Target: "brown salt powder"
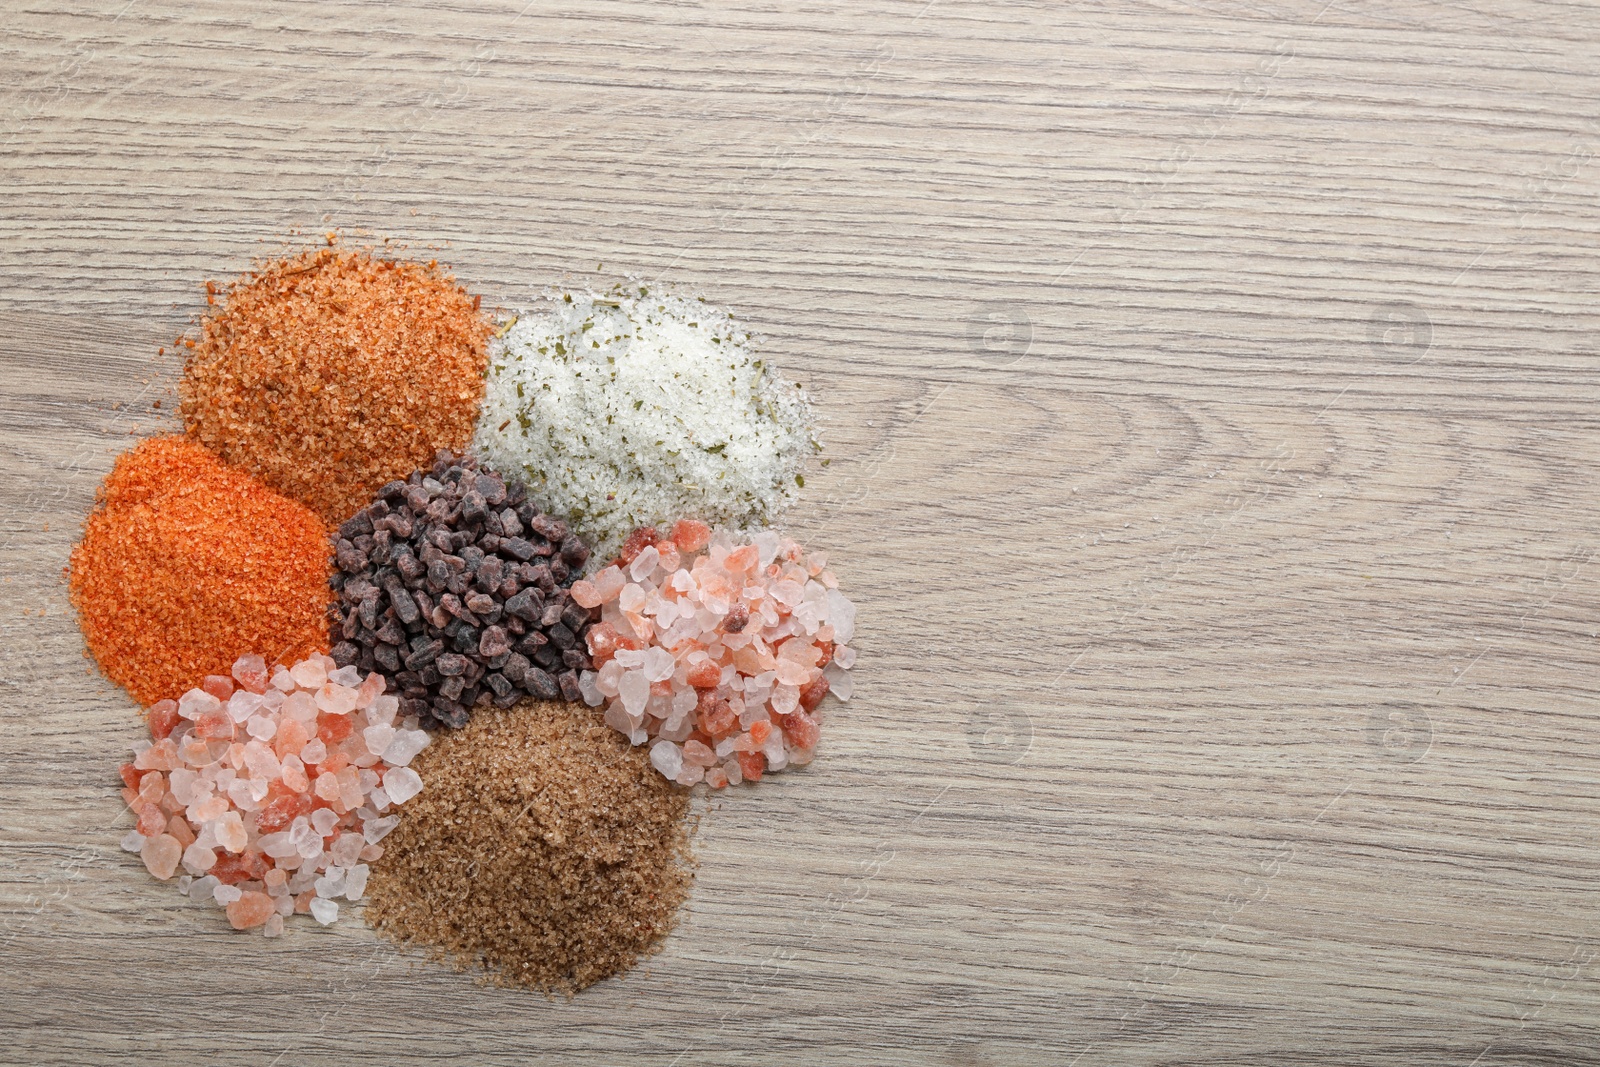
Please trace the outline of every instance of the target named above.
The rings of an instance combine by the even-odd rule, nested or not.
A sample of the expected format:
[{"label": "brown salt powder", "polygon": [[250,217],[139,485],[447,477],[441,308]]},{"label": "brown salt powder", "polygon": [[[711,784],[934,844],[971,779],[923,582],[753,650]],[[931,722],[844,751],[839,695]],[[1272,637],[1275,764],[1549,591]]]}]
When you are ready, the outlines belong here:
[{"label": "brown salt powder", "polygon": [[228,461],[252,473],[274,489],[307,505],[333,526],[364,505],[383,483],[430,464],[437,448],[463,449],[470,439],[482,389],[490,327],[472,297],[435,263],[396,262],[331,247],[267,263],[232,284],[219,305],[215,284],[206,285],[212,310],[200,323],[199,336],[183,342],[191,349],[180,388],[182,412],[187,432]]},{"label": "brown salt powder", "polygon": [[369,882],[368,920],[392,940],[421,946],[458,969],[485,968],[488,982],[570,994],[627,969],[659,948],[691,886],[687,791],[668,783],[651,767],[646,754],[606,725],[597,710],[569,704],[527,702],[508,709],[480,708],[465,728],[436,736],[411,765],[422,777],[423,791],[406,804]]}]

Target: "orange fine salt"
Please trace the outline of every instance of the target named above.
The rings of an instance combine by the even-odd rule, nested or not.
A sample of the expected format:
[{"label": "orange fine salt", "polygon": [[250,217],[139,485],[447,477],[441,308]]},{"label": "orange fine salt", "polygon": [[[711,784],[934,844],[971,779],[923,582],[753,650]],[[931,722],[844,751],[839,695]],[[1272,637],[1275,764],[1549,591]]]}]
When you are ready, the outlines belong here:
[{"label": "orange fine salt", "polygon": [[258,650],[289,663],[328,649],[330,546],[321,520],[307,508],[273,492],[186,438],[170,436],[146,440],[117,460],[70,561],[70,591],[87,644],[104,673],[147,706],[205,685],[208,676],[226,676],[237,657]]}]

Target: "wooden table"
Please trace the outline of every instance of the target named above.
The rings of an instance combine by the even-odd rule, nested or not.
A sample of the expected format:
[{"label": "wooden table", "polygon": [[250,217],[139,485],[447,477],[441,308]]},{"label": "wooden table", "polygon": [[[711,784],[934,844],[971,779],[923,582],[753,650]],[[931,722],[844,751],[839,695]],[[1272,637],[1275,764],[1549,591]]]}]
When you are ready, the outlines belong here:
[{"label": "wooden table", "polygon": [[[950,0],[832,4],[362,4],[6,3],[0,309],[4,736],[0,740],[0,1061],[19,1064],[716,1063],[1569,1065],[1600,1063],[1597,758],[1600,193],[1600,7],[1512,1],[1025,4]],[[711,802],[697,839],[702,866],[684,924],[648,967],[565,1002],[483,988],[379,941],[362,923],[296,924],[278,943],[235,934],[124,855],[115,766],[139,731],[132,703],[87,668],[60,574],[100,477],[135,437],[173,426],[174,338],[203,304],[201,284],[335,228],[442,258],[492,305],[513,306],[545,286],[638,276],[695,286],[766,332],[765,352],[815,392],[830,447],[787,528],[832,553],[863,618],[857,700],[834,711],[814,767]]]}]

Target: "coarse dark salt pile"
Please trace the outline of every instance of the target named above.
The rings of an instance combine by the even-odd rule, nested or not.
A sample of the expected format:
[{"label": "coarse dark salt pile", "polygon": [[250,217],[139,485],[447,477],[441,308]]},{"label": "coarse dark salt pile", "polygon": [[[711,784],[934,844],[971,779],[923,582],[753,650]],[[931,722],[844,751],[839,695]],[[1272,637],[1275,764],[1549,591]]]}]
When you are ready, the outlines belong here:
[{"label": "coarse dark salt pile", "polygon": [[543,514],[515,480],[510,484],[472,459],[441,452],[430,471],[384,485],[375,501],[340,527],[333,584],[339,594],[341,615],[332,654],[336,662],[384,672],[400,695],[402,712],[428,723],[460,728],[479,702],[507,707],[524,697],[576,700],[580,695],[579,672],[592,667],[583,642],[593,612],[570,598],[570,585],[589,552],[563,521]]}]

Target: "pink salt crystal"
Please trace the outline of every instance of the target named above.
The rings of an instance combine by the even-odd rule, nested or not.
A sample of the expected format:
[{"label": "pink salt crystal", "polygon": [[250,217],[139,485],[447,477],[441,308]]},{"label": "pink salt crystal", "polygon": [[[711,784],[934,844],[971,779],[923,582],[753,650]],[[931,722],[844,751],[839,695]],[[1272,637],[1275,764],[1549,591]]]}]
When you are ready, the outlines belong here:
[{"label": "pink salt crystal", "polygon": [[346,876],[344,894],[348,900],[355,901],[360,899],[364,894],[370,871],[366,864],[358,864],[351,865]]},{"label": "pink salt crystal", "polygon": [[225,706],[225,710],[230,719],[236,723],[244,723],[253,715],[264,708],[265,704],[261,697],[242,689],[235,692]]},{"label": "pink salt crystal", "polygon": [[368,750],[381,754],[386,750],[394,738],[396,732],[392,726],[380,724],[366,727],[362,733],[363,740]]},{"label": "pink salt crystal", "polygon": [[374,672],[369,674],[362,682],[356,693],[356,707],[363,709],[369,708],[377,698],[383,695],[387,686],[386,680],[380,673]]},{"label": "pink salt crystal", "polygon": [[275,889],[281,887],[286,886],[288,878],[287,874],[282,870],[275,868],[268,871],[263,880],[268,889]]},{"label": "pink salt crystal", "polygon": [[225,702],[230,698],[234,690],[233,680],[229,677],[218,675],[207,675],[204,680],[201,689],[221,702]]},{"label": "pink salt crystal", "polygon": [[265,692],[269,679],[267,666],[261,655],[247,654],[239,657],[232,666],[231,671],[232,677],[245,689],[257,694]]},{"label": "pink salt crystal", "polygon": [[213,823],[213,831],[219,843],[230,853],[242,853],[248,844],[248,834],[244,827],[240,813],[236,811],[228,811]]},{"label": "pink salt crystal", "polygon": [[592,609],[600,606],[603,602],[594,584],[584,580],[578,580],[570,587],[570,594],[573,601],[583,608]]},{"label": "pink salt crystal", "polygon": [[681,751],[676,744],[665,740],[659,740],[650,750],[650,761],[657,771],[669,779],[676,779],[682,771],[683,759]]},{"label": "pink salt crystal", "polygon": [[792,608],[801,603],[804,598],[804,587],[798,582],[791,579],[784,579],[773,583],[770,589],[770,595],[772,600],[787,608]]},{"label": "pink salt crystal", "polygon": [[815,673],[814,669],[791,657],[785,657],[779,656],[776,667],[776,681],[781,685],[798,687],[807,683]]},{"label": "pink salt crystal", "polygon": [[362,676],[359,668],[354,665],[348,665],[337,669],[329,668],[328,675],[328,682],[353,689],[358,688],[362,682]]},{"label": "pink salt crystal", "polygon": [[619,696],[628,714],[635,717],[643,713],[647,701],[650,695],[650,682],[642,668],[625,672],[619,684]]},{"label": "pink salt crystal", "polygon": [[148,871],[159,880],[167,880],[173,876],[184,849],[177,839],[168,834],[163,833],[148,839],[140,849],[140,855]]},{"label": "pink salt crystal", "polygon": [[[159,739],[169,733],[175,724],[174,720],[179,717],[177,710],[177,702],[170,699],[163,699],[150,706],[148,713],[148,718],[151,724],[153,735]],[[163,729],[161,724],[165,724],[163,732],[155,732]]]},{"label": "pink salt crystal", "polygon": [[293,718],[307,724],[314,721],[318,713],[315,702],[311,694],[303,691],[296,691],[287,697],[283,706],[284,717]]},{"label": "pink salt crystal", "polygon": [[407,767],[392,768],[385,774],[383,784],[386,793],[393,803],[403,804],[421,791],[423,783],[415,771]]},{"label": "pink salt crystal", "polygon": [[177,839],[180,843],[186,847],[194,842],[195,834],[193,830],[181,815],[174,814],[169,819],[167,825],[167,832]]},{"label": "pink salt crystal", "polygon": [[235,930],[242,930],[265,924],[276,912],[276,905],[266,893],[252,891],[243,893],[226,907],[227,916],[230,924]]},{"label": "pink salt crystal", "polygon": [[221,702],[203,689],[194,688],[185,692],[178,700],[178,714],[182,719],[196,720],[205,712],[212,711],[221,706]]},{"label": "pink salt crystal", "polygon": [[319,657],[313,656],[294,665],[289,672],[292,679],[300,688],[313,691],[321,688],[327,681],[327,671]]},{"label": "pink salt crystal", "polygon": [[704,548],[710,539],[713,530],[706,524],[692,519],[680,519],[672,528],[670,538],[681,552],[696,553]]},{"label": "pink salt crystal", "polygon": [[604,568],[595,575],[592,581],[593,588],[601,603],[607,603],[617,598],[625,584],[624,576],[618,567],[614,565]]},{"label": "pink salt crystal", "polygon": [[287,788],[296,793],[304,793],[310,786],[310,781],[303,764],[298,757],[291,753],[283,758],[282,764],[281,777],[284,784]]},{"label": "pink salt crystal", "polygon": [[682,748],[682,757],[684,762],[696,765],[703,768],[712,766],[716,761],[715,753],[708,746],[698,741],[690,740],[685,742]]},{"label": "pink salt crystal", "polygon": [[263,936],[276,938],[282,936],[284,929],[284,917],[281,912],[277,912],[267,919],[263,927]]},{"label": "pink salt crystal", "polygon": [[725,788],[728,784],[728,776],[721,766],[710,766],[704,772],[704,780],[708,786],[714,789]]},{"label": "pink salt crystal", "polygon": [[258,740],[251,740],[242,747],[240,754],[242,758],[235,761],[235,766],[248,770],[251,776],[269,779],[278,777],[281,772],[281,765],[270,747]]},{"label": "pink salt crystal", "polygon": [[336,778],[339,786],[340,796],[340,805],[347,810],[352,810],[360,806],[363,798],[363,793],[359,784],[359,771],[354,767],[346,767],[337,772]]},{"label": "pink salt crystal", "polygon": [[177,749],[180,761],[192,767],[208,766],[220,759],[227,749],[226,742],[215,742],[219,749],[214,751],[212,747],[213,743],[196,736],[190,735],[184,737]]},{"label": "pink salt crystal", "polygon": [[798,688],[792,684],[780,683],[774,688],[770,703],[772,709],[776,714],[787,715],[791,713],[798,707],[799,699]]},{"label": "pink salt crystal", "polygon": [[338,835],[328,850],[334,864],[344,867],[350,867],[357,862],[361,849],[367,844],[360,835],[354,833],[346,832]]},{"label": "pink salt crystal", "polygon": [[209,823],[221,817],[228,809],[229,802],[224,796],[208,795],[203,799],[199,800],[189,806],[187,810],[187,817],[192,823],[199,824]]},{"label": "pink salt crystal", "polygon": [[659,560],[659,552],[653,544],[641,550],[627,569],[627,573],[636,583],[649,578],[653,573]]},{"label": "pink salt crystal", "polygon": [[356,694],[354,690],[329,682],[318,688],[315,699],[318,708],[325,713],[336,715],[346,715],[355,710],[357,703]]},{"label": "pink salt crystal", "polygon": [[139,802],[134,810],[137,817],[135,830],[145,838],[153,838],[165,832],[166,817],[158,806],[145,802]]},{"label": "pink salt crystal", "polygon": [[285,759],[291,755],[299,756],[311,734],[301,721],[284,715],[280,720],[273,738],[273,749],[280,759]]},{"label": "pink salt crystal", "polygon": [[339,787],[336,774],[324,773],[317,776],[313,784],[313,791],[316,796],[332,804],[339,799]]},{"label": "pink salt crystal", "polygon": [[820,739],[820,727],[815,718],[803,711],[797,711],[783,719],[782,728],[784,739],[792,748],[813,749]]},{"label": "pink salt crystal", "polygon": [[178,756],[178,746],[168,737],[156,742],[148,749],[141,753],[133,762],[134,767],[141,770],[171,770],[180,766],[181,762]]},{"label": "pink salt crystal", "polygon": [[210,870],[217,862],[217,854],[211,849],[203,846],[197,841],[187,846],[182,855],[182,862],[186,870],[193,874],[200,875]]},{"label": "pink salt crystal", "polygon": [[150,803],[157,803],[166,791],[164,775],[157,770],[142,776],[139,782],[138,794],[141,799]]},{"label": "pink salt crystal", "polygon": [[393,725],[398,709],[399,699],[396,695],[384,694],[374,699],[368,709],[368,720],[371,725]]}]

